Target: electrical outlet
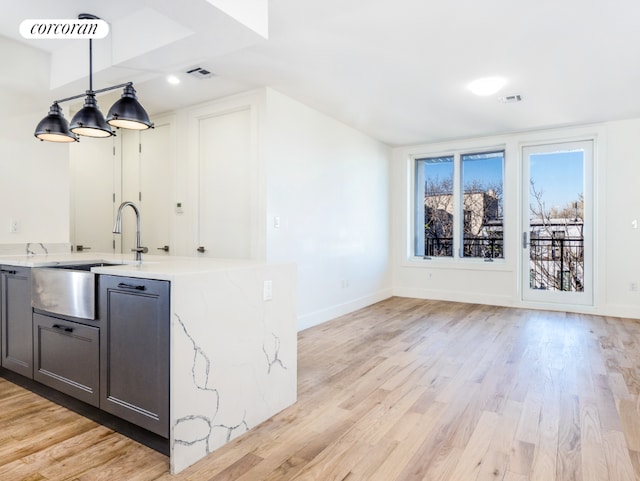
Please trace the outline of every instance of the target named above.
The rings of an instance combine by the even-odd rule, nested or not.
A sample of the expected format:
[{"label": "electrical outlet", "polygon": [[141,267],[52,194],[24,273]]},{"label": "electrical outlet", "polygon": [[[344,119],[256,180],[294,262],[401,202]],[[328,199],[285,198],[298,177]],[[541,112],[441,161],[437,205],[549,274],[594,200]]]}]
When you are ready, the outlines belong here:
[{"label": "electrical outlet", "polygon": [[632,281],[629,286],[630,291],[633,292],[637,292],[638,290],[638,282],[636,281]]},{"label": "electrical outlet", "polygon": [[272,300],[273,296],[273,290],[272,281],[270,280],[265,280],[263,286],[263,300],[266,301]]},{"label": "electrical outlet", "polygon": [[20,222],[21,221],[12,219],[10,222],[9,231],[9,232],[13,233],[17,233],[20,232]]}]

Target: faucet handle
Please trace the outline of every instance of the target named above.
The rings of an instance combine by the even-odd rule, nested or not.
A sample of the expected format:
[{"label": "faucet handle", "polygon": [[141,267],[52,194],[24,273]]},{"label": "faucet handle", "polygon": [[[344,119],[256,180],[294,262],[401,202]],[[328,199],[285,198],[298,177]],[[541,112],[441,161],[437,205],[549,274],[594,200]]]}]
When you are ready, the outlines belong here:
[{"label": "faucet handle", "polygon": [[134,248],[130,250],[133,252],[144,253],[148,253],[148,247],[138,247],[140,248]]}]

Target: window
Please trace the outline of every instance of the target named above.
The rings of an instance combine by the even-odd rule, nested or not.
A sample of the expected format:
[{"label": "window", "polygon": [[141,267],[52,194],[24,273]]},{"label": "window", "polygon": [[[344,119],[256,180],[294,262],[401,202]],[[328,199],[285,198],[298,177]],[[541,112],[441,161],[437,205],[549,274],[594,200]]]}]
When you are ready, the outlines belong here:
[{"label": "window", "polygon": [[414,251],[415,255],[427,258],[438,257],[456,257],[493,259],[504,257],[503,240],[503,184],[504,150],[487,152],[455,153],[439,156],[415,158],[415,234]]},{"label": "window", "polygon": [[454,170],[454,156],[445,156],[420,159],[416,160],[416,172],[415,176],[416,188],[416,232],[415,255],[426,257],[453,257],[454,216],[454,206],[453,202],[454,184],[453,180]]},{"label": "window", "polygon": [[484,153],[466,154],[461,155],[463,199],[464,210],[471,212],[471,221],[465,223],[462,234],[463,238],[463,256],[481,258],[503,258],[503,171],[504,151]]}]

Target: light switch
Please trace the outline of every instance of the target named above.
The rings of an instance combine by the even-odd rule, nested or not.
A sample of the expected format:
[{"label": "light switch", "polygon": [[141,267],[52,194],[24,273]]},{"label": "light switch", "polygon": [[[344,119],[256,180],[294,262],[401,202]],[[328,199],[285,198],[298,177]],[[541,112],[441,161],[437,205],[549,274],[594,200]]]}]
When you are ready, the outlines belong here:
[{"label": "light switch", "polygon": [[637,229],[638,227],[638,221],[634,219],[631,224],[633,229]]}]

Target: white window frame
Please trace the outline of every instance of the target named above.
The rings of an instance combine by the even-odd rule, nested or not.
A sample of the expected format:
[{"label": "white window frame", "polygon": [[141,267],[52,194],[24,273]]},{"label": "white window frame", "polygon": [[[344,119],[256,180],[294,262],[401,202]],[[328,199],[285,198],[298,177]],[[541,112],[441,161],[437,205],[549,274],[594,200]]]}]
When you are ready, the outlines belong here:
[{"label": "white window frame", "polygon": [[[508,149],[506,143],[497,145],[488,145],[465,148],[454,148],[422,152],[418,154],[410,154],[408,158],[408,205],[407,254],[407,260],[414,265],[434,266],[440,264],[452,266],[477,264],[490,265],[501,268],[507,263],[508,249],[506,249],[506,216],[503,214],[503,258],[488,259],[477,257],[462,257],[462,240],[464,225],[462,174],[462,156],[472,154],[478,154],[502,151],[504,155],[502,169],[503,195],[503,213],[507,211],[506,203],[507,199],[505,182],[506,176]],[[453,238],[453,257],[424,257],[415,254],[418,213],[416,207],[416,167],[418,160],[446,156],[453,156],[453,207],[454,215]]]}]

